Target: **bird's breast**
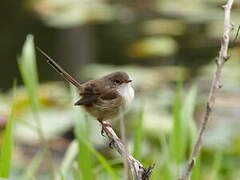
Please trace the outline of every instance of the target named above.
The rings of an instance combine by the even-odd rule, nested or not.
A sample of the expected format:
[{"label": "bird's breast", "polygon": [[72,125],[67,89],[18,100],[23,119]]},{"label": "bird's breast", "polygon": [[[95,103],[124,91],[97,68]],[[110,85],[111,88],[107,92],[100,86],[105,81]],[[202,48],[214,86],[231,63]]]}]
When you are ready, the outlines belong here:
[{"label": "bird's breast", "polygon": [[132,101],[134,97],[134,90],[131,85],[131,83],[129,83],[125,84],[127,83],[123,84],[120,86],[119,87],[117,90],[120,95],[121,95],[124,100],[126,108],[128,108],[128,107]]}]

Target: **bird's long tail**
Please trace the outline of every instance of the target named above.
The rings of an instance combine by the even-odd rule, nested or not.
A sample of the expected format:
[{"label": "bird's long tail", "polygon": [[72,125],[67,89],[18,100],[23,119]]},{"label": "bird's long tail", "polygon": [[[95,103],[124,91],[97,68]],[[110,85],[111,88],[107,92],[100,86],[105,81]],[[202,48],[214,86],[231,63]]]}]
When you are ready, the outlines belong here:
[{"label": "bird's long tail", "polygon": [[48,64],[55,69],[56,73],[57,72],[65,79],[79,89],[82,87],[80,82],[79,82],[69,74],[59,65],[50,57],[42,50],[38,47],[35,48],[45,57]]}]

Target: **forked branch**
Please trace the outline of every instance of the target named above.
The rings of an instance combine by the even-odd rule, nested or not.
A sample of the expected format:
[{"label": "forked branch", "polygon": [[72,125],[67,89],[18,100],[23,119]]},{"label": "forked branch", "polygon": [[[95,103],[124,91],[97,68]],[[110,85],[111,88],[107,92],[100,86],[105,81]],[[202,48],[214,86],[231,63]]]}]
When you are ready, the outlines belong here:
[{"label": "forked branch", "polygon": [[216,97],[216,93],[218,89],[222,87],[221,83],[220,82],[222,70],[225,63],[229,58],[228,53],[229,39],[229,35],[232,29],[233,29],[233,25],[230,22],[230,18],[231,10],[234,0],[228,0],[226,4],[226,5],[223,6],[224,10],[224,27],[222,40],[219,55],[216,60],[216,69],[213,78],[207,103],[205,112],[204,112],[200,127],[199,133],[196,144],[194,145],[190,158],[189,162],[185,171],[181,177],[180,176],[179,180],[189,180],[192,172],[192,170],[196,162],[197,158],[202,146],[203,140],[204,135],[206,130],[210,115],[214,106]]}]

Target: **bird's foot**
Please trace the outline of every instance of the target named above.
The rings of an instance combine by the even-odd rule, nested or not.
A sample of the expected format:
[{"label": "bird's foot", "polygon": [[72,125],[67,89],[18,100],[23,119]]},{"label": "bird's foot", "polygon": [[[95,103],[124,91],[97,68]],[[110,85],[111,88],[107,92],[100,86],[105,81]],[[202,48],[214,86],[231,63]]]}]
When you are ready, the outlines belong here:
[{"label": "bird's foot", "polygon": [[99,121],[102,127],[101,131],[101,135],[105,137],[104,132],[104,128],[108,127],[112,127],[111,124],[104,121]]},{"label": "bird's foot", "polygon": [[103,127],[102,127],[101,131],[101,135],[104,137],[105,137]]}]

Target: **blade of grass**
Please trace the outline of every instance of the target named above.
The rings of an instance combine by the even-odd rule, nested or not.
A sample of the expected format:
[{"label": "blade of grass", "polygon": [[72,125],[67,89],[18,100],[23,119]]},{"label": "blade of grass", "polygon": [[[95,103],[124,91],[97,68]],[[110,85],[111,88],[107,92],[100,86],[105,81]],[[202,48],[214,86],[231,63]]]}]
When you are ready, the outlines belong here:
[{"label": "blade of grass", "polygon": [[[157,171],[153,171],[151,178],[153,180],[157,180],[161,179],[160,173],[162,173],[158,170]],[[158,164],[156,164],[155,167],[157,169],[160,169]]]},{"label": "blade of grass", "polygon": [[[170,137],[170,143],[169,141],[170,147],[171,161],[169,162],[174,162],[177,164],[171,163],[170,167],[173,167],[177,165],[181,165],[181,163],[183,163],[186,158],[186,154],[188,147],[189,142],[189,138],[190,138],[190,142],[193,141],[194,137],[193,137],[197,132],[195,126],[194,128],[194,123],[193,116],[195,104],[196,94],[197,91],[195,87],[191,88],[190,91],[184,99],[182,97],[183,95],[182,90],[182,86],[181,82],[178,82],[177,87],[176,96],[173,113],[174,118],[173,129],[172,133]],[[196,168],[196,172],[198,170],[197,166]],[[168,172],[171,173],[173,172]]]},{"label": "blade of grass", "polygon": [[73,167],[73,174],[74,180],[80,180],[81,178],[79,169],[76,168],[78,167]]},{"label": "blade of grass", "polygon": [[[197,89],[196,87],[192,87],[189,92],[185,100],[183,109],[182,118],[185,119],[188,125],[188,135],[190,143],[190,148],[192,148],[196,140],[197,136],[197,130],[194,119],[194,112],[196,101]],[[192,180],[199,180],[200,178],[201,159],[201,156],[199,153],[199,160],[193,170],[192,176]]]},{"label": "blade of grass", "polygon": [[68,171],[72,168],[72,164],[77,156],[78,154],[78,150],[79,150],[78,146],[78,142],[75,140],[73,141],[72,141],[67,150],[65,153],[63,160],[60,167],[61,174],[65,177],[66,177]]},{"label": "blade of grass", "polygon": [[12,156],[13,142],[13,127],[15,116],[15,109],[14,105],[15,101],[15,86],[14,84],[13,97],[11,111],[11,112],[8,118],[6,127],[3,134],[3,140],[2,145],[0,151],[0,177],[7,178],[8,178],[10,173],[11,167]]},{"label": "blade of grass", "polygon": [[135,120],[136,124],[135,123],[135,128],[134,143],[134,147],[133,156],[137,159],[139,160],[141,157],[141,147],[143,136],[143,127],[144,113],[144,109],[145,108],[141,107],[137,116],[137,120]]},{"label": "blade of grass", "polygon": [[[85,139],[87,142],[89,139],[89,129],[86,118],[83,111],[79,108],[74,108],[76,121],[74,132],[77,138],[79,151],[78,152],[78,157],[77,157],[82,179],[94,179],[93,174],[93,167],[92,169],[93,160],[91,156],[91,154],[89,150],[83,142],[82,139]],[[75,102],[77,98],[77,94],[74,90],[72,86],[71,87],[73,98],[73,102]]]},{"label": "blade of grass", "polygon": [[[83,131],[82,127],[79,126],[80,123],[76,123],[78,124],[76,128],[77,132],[78,131],[77,135],[78,145],[78,157],[77,157],[80,170],[82,177],[82,179],[94,179],[93,172],[93,166],[92,168],[93,162],[92,162],[93,160],[91,154],[89,150],[84,143],[83,144],[82,137],[83,139],[87,138],[86,134],[83,136]],[[78,133],[81,132],[82,132],[82,133]]]},{"label": "blade of grass", "polygon": [[170,148],[167,142],[167,140],[166,135],[162,134],[161,133],[160,138],[162,150],[162,160],[161,158],[163,166],[162,169],[161,167],[162,171],[161,175],[163,178],[161,179],[171,180],[176,179],[177,176],[175,172],[174,174],[173,167],[175,167],[175,163],[173,161],[172,157],[170,153]]},{"label": "blade of grass", "polygon": [[193,172],[191,178],[191,180],[201,180],[201,163],[202,155],[203,154],[199,153],[198,161],[196,163],[194,169],[193,167]]},{"label": "blade of grass", "polygon": [[182,110],[182,115],[181,113],[182,119],[183,119],[187,122],[188,128],[188,132],[190,139],[190,144],[194,143],[196,139],[197,135],[197,130],[194,119],[194,112],[196,101],[197,89],[196,87],[192,87],[188,93],[186,94],[188,94],[185,99]]},{"label": "blade of grass", "polygon": [[111,179],[115,180],[119,179],[118,178],[114,170],[111,166],[107,161],[104,156],[103,156],[97,151],[93,148],[91,144],[86,141],[87,140],[82,139],[82,141],[85,145],[87,148],[88,146],[88,148],[93,155],[95,155],[95,156],[106,170],[109,174],[111,177]]},{"label": "blade of grass", "polygon": [[22,54],[20,58],[18,58],[19,69],[25,86],[27,90],[32,110],[33,114],[34,114],[34,118],[36,125],[36,129],[40,139],[41,139],[41,142],[45,142],[44,137],[42,129],[41,120],[40,122],[38,111],[39,113],[39,104],[37,91],[38,87],[38,78],[36,64],[36,60],[34,46],[33,37],[32,35],[28,35],[25,42],[23,46]]},{"label": "blade of grass", "polygon": [[[197,91],[197,89],[196,87],[192,87],[187,94],[184,99],[181,112],[181,120],[183,128],[182,136],[185,140],[183,144],[183,153],[185,154],[187,150],[189,141],[189,139],[195,140],[193,138],[195,137],[196,139],[197,131],[195,126],[194,117],[193,119],[194,113],[195,103]],[[184,155],[182,160],[186,159],[186,156]]]},{"label": "blade of grass", "polygon": [[91,154],[89,150],[83,142],[82,139],[86,139],[87,137],[85,133],[84,135],[84,131],[83,128],[79,126],[80,123],[77,123],[78,125],[76,125],[76,131],[78,143],[79,150],[78,153],[78,162],[80,169],[82,177],[82,179],[94,179],[93,176],[93,167],[92,169],[93,161]]},{"label": "blade of grass", "polygon": [[39,115],[39,108],[38,91],[37,93],[38,87],[38,76],[36,62],[35,49],[33,37],[32,35],[28,35],[25,42],[23,46],[22,53],[20,58],[18,58],[18,63],[21,76],[23,80],[25,86],[27,90],[31,106],[31,107],[36,125],[36,130],[40,140],[40,142],[43,146],[45,152],[46,150],[46,163],[48,167],[49,173],[50,174],[52,180],[54,177],[54,173],[53,166],[50,159],[50,153],[48,150],[48,146],[46,141],[44,137],[44,133],[42,127],[42,126]]},{"label": "blade of grass", "polygon": [[182,85],[179,81],[177,85],[177,86],[175,102],[174,101],[173,114],[173,127],[170,139],[170,151],[172,158],[173,161],[175,161],[175,163],[179,165],[182,161],[183,160],[184,152],[183,145],[185,144],[185,140],[183,136],[184,131],[184,127],[185,128],[181,118],[182,104]]},{"label": "blade of grass", "polygon": [[41,162],[42,162],[46,152],[42,151],[40,151],[40,153],[39,151],[31,161],[27,168],[26,168],[25,172],[21,178],[20,179],[24,180],[28,180],[33,179],[34,176],[36,172],[41,164]]},{"label": "blade of grass", "polygon": [[211,176],[211,180],[218,180],[220,176],[219,174],[221,166],[222,158],[223,157],[222,152],[223,151],[219,150],[215,153],[214,157],[214,161],[212,167],[212,171],[213,171]]},{"label": "blade of grass", "polygon": [[28,35],[25,42],[23,46],[22,53],[20,58],[18,58],[19,69],[24,83],[27,89],[33,112],[38,112],[39,106],[37,93],[38,85],[38,79],[36,63],[36,59],[34,47],[33,37],[32,35]]}]

